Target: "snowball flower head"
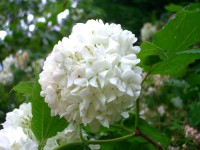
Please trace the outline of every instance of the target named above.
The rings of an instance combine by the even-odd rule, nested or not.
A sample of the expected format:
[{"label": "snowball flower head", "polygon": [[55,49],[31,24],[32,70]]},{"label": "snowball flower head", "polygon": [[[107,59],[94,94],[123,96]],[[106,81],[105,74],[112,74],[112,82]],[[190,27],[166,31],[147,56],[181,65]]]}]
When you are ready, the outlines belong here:
[{"label": "snowball flower head", "polygon": [[10,127],[0,130],[0,149],[3,150],[33,150],[37,150],[38,148],[38,144],[34,141],[32,140],[24,133],[22,128],[20,127],[12,128],[14,127]]},{"label": "snowball flower head", "polygon": [[28,103],[24,103],[20,105],[19,109],[15,108],[12,112],[8,112],[6,115],[6,121],[2,124],[4,129],[7,128],[18,128],[18,127],[22,128],[25,134],[33,140],[36,141],[36,139],[32,131],[31,127],[32,111],[31,107],[31,103],[30,102]]},{"label": "snowball flower head", "polygon": [[119,120],[121,114],[126,114],[128,108],[134,105],[134,103],[140,94],[142,76],[141,78],[142,69],[136,65],[140,62],[136,55],[141,49],[137,46],[132,45],[138,40],[130,31],[122,30],[120,25],[104,23],[100,20],[88,20],[85,24],[79,23],[74,26],[71,34],[68,38],[65,37],[55,45],[53,50],[44,63],[43,70],[39,76],[39,82],[42,88],[41,94],[45,99],[51,109],[52,115],[59,115],[66,118],[70,122],[83,123],[84,125],[91,124],[98,122],[107,127],[114,122]]}]

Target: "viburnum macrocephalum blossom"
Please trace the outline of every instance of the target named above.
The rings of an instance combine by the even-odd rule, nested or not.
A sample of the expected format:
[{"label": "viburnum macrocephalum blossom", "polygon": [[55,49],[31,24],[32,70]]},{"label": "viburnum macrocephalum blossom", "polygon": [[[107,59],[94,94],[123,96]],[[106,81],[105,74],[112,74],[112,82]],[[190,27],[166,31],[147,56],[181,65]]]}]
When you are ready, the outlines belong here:
[{"label": "viburnum macrocephalum blossom", "polygon": [[36,141],[34,141],[27,135],[26,135],[21,127],[15,127],[17,128],[9,127],[8,127],[1,130],[0,131],[0,149],[3,150],[36,150],[38,149],[38,145]]},{"label": "viburnum macrocephalum blossom", "polygon": [[138,40],[130,31],[122,30],[120,25],[104,23],[100,20],[96,21],[94,20],[90,20],[85,23],[86,24],[80,23],[74,26],[71,34],[68,38],[65,37],[55,45],[53,50],[44,63],[43,71],[39,75],[39,82],[42,88],[41,96],[43,96],[51,109],[52,115],[59,115],[66,118],[70,122],[84,123],[84,125],[91,124],[96,121],[100,122],[103,126],[107,127],[111,124],[120,119],[120,114],[127,114],[127,108],[131,107],[140,94],[142,77],[141,76],[142,69],[136,65],[140,62],[136,55],[141,49],[137,46],[132,45]]},{"label": "viburnum macrocephalum blossom", "polygon": [[31,103],[24,103],[20,105],[19,109],[14,109],[13,111],[6,114],[6,121],[2,124],[4,129],[7,128],[15,128],[19,127],[23,129],[24,133],[32,139],[36,141],[36,139],[32,131],[31,127],[32,111],[31,107]]},{"label": "viburnum macrocephalum blossom", "polygon": [[14,109],[12,112],[8,112],[6,115],[6,121],[2,124],[4,128],[11,127],[15,127],[19,126],[25,128],[30,128],[30,124],[32,117],[31,107],[31,103],[24,103],[20,105],[19,109]]}]

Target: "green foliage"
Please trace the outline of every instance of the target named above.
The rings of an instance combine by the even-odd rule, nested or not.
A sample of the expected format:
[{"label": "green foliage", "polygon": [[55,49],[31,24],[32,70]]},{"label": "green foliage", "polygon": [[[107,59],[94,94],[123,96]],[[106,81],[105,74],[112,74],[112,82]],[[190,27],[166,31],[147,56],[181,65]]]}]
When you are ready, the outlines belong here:
[{"label": "green foliage", "polygon": [[[168,147],[170,143],[170,139],[166,136],[168,135],[163,134],[157,129],[151,125],[146,121],[144,119],[140,118],[139,121],[139,126],[142,132],[143,132],[147,135],[148,135],[153,139],[158,142],[164,147],[166,148]],[[135,117],[131,115],[131,117],[129,119],[125,120],[124,124],[128,127],[132,128],[135,122]],[[142,143],[146,141],[139,139],[138,141],[137,137],[135,140],[134,138],[128,141],[137,142],[135,141],[139,142],[143,142]]]},{"label": "green foliage", "polygon": [[13,87],[12,91],[14,91],[25,95],[29,97],[31,97],[32,96],[33,84],[32,82],[20,82],[20,83]]},{"label": "green foliage", "polygon": [[[145,101],[150,112],[147,114],[154,116],[150,118],[146,118],[152,125],[141,119],[139,121],[139,126],[142,131],[156,141],[162,144],[166,149],[170,145],[178,146],[182,149],[182,145],[186,143],[189,145],[188,149],[199,149],[191,139],[185,138],[185,134],[182,127],[186,124],[190,124],[200,130],[200,120],[198,116],[200,112],[200,67],[199,63],[200,53],[199,45],[200,41],[200,4],[191,4],[184,8],[180,4],[184,4],[189,3],[184,1],[178,3],[174,0],[156,2],[145,0],[132,0],[128,1],[120,0],[96,0],[78,1],[76,8],[72,8],[71,1],[64,1],[58,0],[56,3],[49,1],[43,6],[39,0],[32,1],[16,0],[14,1],[1,1],[0,4],[0,26],[2,30],[13,32],[6,36],[5,40],[0,40],[0,45],[1,53],[0,60],[2,60],[11,53],[15,54],[19,49],[29,51],[31,61],[40,58],[44,57],[61,38],[69,34],[73,25],[78,22],[84,22],[89,19],[101,18],[107,22],[120,23],[124,29],[129,29],[138,36],[141,28],[144,22],[150,21],[154,24],[158,19],[165,22],[171,14],[163,11],[166,4],[165,9],[171,12],[179,12],[171,16],[169,21],[162,30],[158,31],[154,36],[154,42],[143,42],[141,45],[141,51],[138,56],[141,60],[140,66],[147,72],[153,74],[168,75],[175,76],[177,79],[170,78],[160,86],[157,87],[156,81],[144,83],[144,91],[152,87],[156,90],[150,95],[142,95],[141,99]],[[22,82],[14,87],[12,90],[24,95],[32,102],[32,111],[33,115],[32,124],[32,129],[37,139],[40,143],[40,148],[42,148],[48,138],[54,136],[58,131],[62,131],[68,124],[64,119],[57,117],[51,117],[51,113],[48,106],[40,95],[41,88],[38,82],[38,76],[34,82]],[[0,118],[2,123],[6,112],[12,110],[25,100],[17,94],[7,95],[13,85],[0,85]],[[140,137],[136,137],[128,140],[116,143],[102,144],[100,149],[107,150],[133,149],[138,150],[153,150],[157,148]],[[130,134],[130,131],[125,130],[119,123],[112,125],[109,129],[101,127],[101,130],[95,134],[86,128],[87,133],[92,137],[102,140],[110,139]],[[24,78],[25,70],[20,70],[15,72],[15,84],[22,80],[30,79],[32,77]],[[68,8],[71,14],[58,25],[57,15]],[[132,116],[124,122],[124,125],[134,132],[134,116]],[[27,17],[29,13],[33,14],[35,18],[44,17],[47,22],[28,21]],[[35,29],[33,33],[21,26],[21,21],[28,25],[35,24]],[[75,150],[90,149],[85,145],[77,145],[67,148]],[[159,105],[165,106],[165,115],[158,114],[157,109]],[[77,9],[83,9],[83,14],[77,14]],[[55,26],[60,27],[59,31],[53,29]],[[170,143],[169,137],[174,139],[173,143]],[[104,136],[100,135],[101,132],[108,136]],[[72,19],[75,15],[79,19]]]},{"label": "green foliage", "polygon": [[170,12],[179,12],[183,7],[179,5],[174,4],[170,4],[166,6],[165,5],[165,9],[169,11]]},{"label": "green foliage", "polygon": [[149,42],[143,42],[141,45],[141,49],[142,49],[140,53],[139,52],[138,56],[141,60],[141,61],[140,65],[144,68],[146,69],[147,68],[150,66],[151,66],[159,62],[168,58],[167,53],[160,48],[154,44]]},{"label": "green foliage", "polygon": [[67,121],[63,118],[59,118],[58,116],[52,117],[51,114],[50,109],[47,104],[46,102],[45,104],[44,98],[40,96],[41,87],[40,86],[38,82],[38,76],[36,76],[32,92],[32,96],[31,100],[32,106],[32,112],[33,116],[32,120],[31,125],[33,132],[36,137],[40,142],[40,146],[43,147],[47,139],[57,134],[57,132],[63,131],[67,126],[68,125]]},{"label": "green foliage", "polygon": [[145,22],[152,22],[154,23],[161,18],[162,18],[162,22],[163,21],[166,15],[164,7],[170,3],[178,4],[183,5],[185,5],[189,2],[184,0],[180,1],[173,0],[163,1],[159,1],[139,0],[108,0],[96,0],[92,2],[95,6],[99,7],[103,10],[105,15],[101,17],[101,18],[107,22],[112,22],[121,24],[124,29],[127,29],[131,31],[138,36],[140,35],[140,30]]},{"label": "green foliage", "polygon": [[191,83],[190,84],[195,86],[196,85],[200,85],[200,75],[198,74],[192,74],[192,75],[188,77],[187,82]]},{"label": "green foliage", "polygon": [[194,9],[196,10],[184,10],[176,14],[176,17],[169,22],[164,28],[155,34],[154,39],[154,43],[159,47],[164,50],[169,51],[167,52],[172,52],[186,50],[192,45],[200,41],[200,36],[199,38],[200,30],[200,19],[199,21],[200,10]]},{"label": "green foliage", "polygon": [[193,103],[190,107],[190,114],[189,112],[190,117],[190,121],[193,126],[198,126],[196,125],[200,124],[200,117],[197,115],[200,114],[200,102],[195,103],[197,102]]},{"label": "green foliage", "polygon": [[151,138],[160,143],[163,147],[167,148],[169,146],[170,142],[169,138],[165,135],[163,134],[158,130],[154,127],[150,125],[145,121],[141,119],[140,120],[140,126],[141,130],[147,135],[150,135]]},{"label": "green foliage", "polygon": [[[199,50],[196,50],[189,48],[193,45],[200,41],[200,20],[198,19],[200,15],[199,9],[192,9],[188,10],[186,6],[186,9],[183,9],[181,12],[177,13],[176,17],[173,19],[159,31],[155,34],[153,43],[145,42],[141,45],[141,53],[139,56],[141,59],[141,64],[146,70],[151,67],[151,73],[153,74],[172,75],[177,77],[183,75],[187,66],[195,61],[195,60],[200,59]],[[159,56],[160,60],[154,57],[151,56]],[[148,64],[147,62],[148,59]]]},{"label": "green foliage", "polygon": [[185,70],[188,65],[189,64],[195,61],[195,60],[200,58],[200,55],[194,54],[175,54],[168,59],[161,62],[159,62],[152,67],[151,72],[153,74],[154,74],[171,75],[176,77],[180,76],[179,77],[185,73]]}]

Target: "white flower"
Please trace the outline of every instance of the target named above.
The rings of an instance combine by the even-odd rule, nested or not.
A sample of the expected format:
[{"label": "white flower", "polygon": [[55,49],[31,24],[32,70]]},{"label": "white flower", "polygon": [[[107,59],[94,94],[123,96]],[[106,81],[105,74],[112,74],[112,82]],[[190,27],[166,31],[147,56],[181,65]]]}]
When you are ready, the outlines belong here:
[{"label": "white flower", "polygon": [[29,70],[29,68],[27,66],[29,59],[28,53],[27,52],[23,52],[23,53],[19,51],[16,55],[16,57],[13,57],[13,55],[11,55],[5,58],[2,63],[2,70],[0,70],[0,83],[4,84],[4,85],[12,83],[14,79],[14,69],[20,69],[26,71],[24,72],[28,72]]},{"label": "white flower", "polygon": [[27,68],[27,65],[29,60],[29,56],[28,52],[24,51],[25,52],[20,51],[19,50],[16,54],[15,60],[16,59],[15,67],[19,69],[23,70]]},{"label": "white flower", "polygon": [[3,68],[0,72],[0,83],[4,84],[4,85],[12,83],[14,78],[12,71],[12,66],[14,66],[16,61],[14,57],[11,55],[7,57],[3,60],[2,64]]},{"label": "white flower", "polygon": [[20,105],[19,109],[14,109],[13,111],[6,114],[6,121],[2,124],[3,126],[3,128],[16,128],[21,127],[23,130],[25,134],[31,138],[31,139],[36,140],[34,135],[31,129],[31,125],[32,113],[31,104],[30,102],[28,103],[24,103]]},{"label": "white flower", "polygon": [[32,65],[33,68],[42,68],[44,63],[44,59],[38,59],[34,61],[33,61],[31,65]]},{"label": "white flower", "polygon": [[[53,137],[48,139],[45,146],[44,145],[44,150],[51,150],[56,148],[60,146],[61,145],[69,143],[82,142],[80,136],[80,126],[77,124],[69,124],[68,127],[61,132],[59,132]],[[90,144],[89,146],[92,150],[96,150],[100,149],[100,145],[96,145]],[[85,134],[85,132],[82,128],[82,134],[85,139],[87,138],[87,134]]]},{"label": "white flower", "polygon": [[0,83],[2,83],[4,85],[12,83],[14,79],[13,73],[10,71],[4,71],[4,70],[0,72]]},{"label": "white flower", "polygon": [[141,31],[141,40],[144,41],[148,41],[152,39],[153,38],[153,34],[155,33],[157,29],[155,25],[153,25],[150,23],[145,23],[142,28]]},{"label": "white flower", "polygon": [[38,146],[36,142],[32,140],[24,133],[22,128],[21,127],[11,128],[13,127],[8,127],[1,130],[0,131],[0,149],[3,150],[37,150],[38,148]]},{"label": "white flower", "polygon": [[2,65],[3,63],[3,70],[7,71],[11,70],[11,69],[12,64],[14,67],[16,60],[16,59],[11,55],[7,57],[3,60]]},{"label": "white flower", "polygon": [[158,112],[162,117],[165,113],[165,109],[163,105],[160,105],[157,109]]},{"label": "white flower", "polygon": [[45,146],[44,145],[44,150],[50,150],[54,149],[59,146],[67,143],[81,142],[80,135],[80,129],[78,124],[69,124],[68,127],[61,132],[59,132],[53,137],[48,139]]},{"label": "white flower", "polygon": [[141,78],[142,69],[136,65],[140,62],[136,55],[141,49],[137,46],[132,45],[138,40],[130,31],[122,30],[120,25],[104,23],[101,21],[90,20],[85,23],[86,24],[80,23],[74,26],[71,34],[68,39],[65,37],[55,45],[53,50],[44,63],[43,70],[38,77],[40,77],[39,82],[42,88],[41,94],[45,99],[51,109],[52,116],[59,114],[62,118],[63,116],[70,122],[75,122],[86,125],[94,122],[98,122],[107,127],[111,124],[120,119],[120,114],[127,117],[127,108],[133,106],[140,93],[142,76]]},{"label": "white flower", "polygon": [[[100,145],[98,144],[93,145],[95,144],[90,144],[88,145],[91,150],[99,150],[100,149]],[[94,139],[90,139],[90,141],[96,140]]]},{"label": "white flower", "polygon": [[11,127],[15,127],[19,126],[24,127],[30,127],[30,123],[32,116],[31,107],[31,103],[24,103],[20,105],[19,109],[15,109],[11,112],[8,112],[6,115],[6,121],[2,124],[4,128]]}]

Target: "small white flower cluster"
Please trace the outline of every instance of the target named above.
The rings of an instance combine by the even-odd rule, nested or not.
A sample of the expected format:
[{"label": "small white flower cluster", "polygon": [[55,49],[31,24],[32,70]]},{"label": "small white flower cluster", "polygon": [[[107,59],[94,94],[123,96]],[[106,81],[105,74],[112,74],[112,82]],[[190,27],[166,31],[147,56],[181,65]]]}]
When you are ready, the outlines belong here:
[{"label": "small white flower cluster", "polygon": [[2,63],[2,67],[4,68],[0,71],[0,83],[5,84],[3,85],[8,84],[13,82],[13,77],[14,79],[13,75],[11,67],[12,69],[12,65],[13,67],[15,63],[15,59],[11,54],[10,56],[5,58]]},{"label": "small white flower cluster", "polygon": [[19,109],[15,109],[11,112],[7,113],[6,120],[2,125],[3,125],[3,129],[1,130],[0,131],[0,149],[3,150],[14,150],[18,149],[23,150],[37,150],[38,146],[37,142],[31,129],[30,125],[32,116],[31,107],[31,103],[23,103],[20,107]]},{"label": "small white flower cluster", "polygon": [[29,64],[29,57],[28,52],[24,51],[25,52],[20,51],[16,53],[14,57],[11,55],[5,58],[2,63],[2,70],[0,70],[0,83],[4,84],[2,85],[11,84],[13,82],[16,69],[17,70],[21,70],[25,71],[27,76],[30,75],[30,74],[33,69],[31,68],[35,68],[37,67],[42,68],[44,61],[43,59],[39,59],[35,61],[32,62],[31,67]]},{"label": "small white flower cluster", "polygon": [[58,132],[57,135],[51,138],[49,138],[44,148],[44,150],[47,150],[54,149],[62,144],[67,143],[79,142],[81,141],[80,136],[80,127],[77,125],[69,124],[67,128],[63,131],[62,132]]},{"label": "small white flower cluster", "polygon": [[14,58],[13,55],[11,55],[7,57],[3,60],[2,65],[3,69],[0,72],[0,83],[2,83],[4,85],[12,83],[14,78],[14,73],[13,75],[14,69],[19,69],[23,70],[27,69],[27,64],[29,60],[29,56],[27,52],[23,52],[19,51]]},{"label": "small white flower cluster", "polygon": [[152,23],[145,23],[142,28],[141,31],[141,40],[144,41],[148,41],[152,40],[154,34],[157,30],[157,27],[156,26],[151,24]]},{"label": "small white flower cluster", "polygon": [[[46,145],[44,146],[44,150],[50,150],[54,149],[59,146],[63,144],[69,143],[80,142],[81,142],[80,133],[80,126],[77,124],[69,124],[67,128],[61,132],[59,132],[53,137],[48,139]],[[100,145],[96,144],[97,145],[91,144],[89,146],[91,150],[96,150],[100,149]],[[87,135],[83,129],[82,128],[82,133],[84,138],[87,139]]]},{"label": "small white flower cluster", "polygon": [[[32,131],[31,127],[32,111],[31,107],[31,103],[22,103],[24,104],[20,105],[19,109],[15,109],[11,112],[7,113],[6,117],[6,121],[2,124],[4,129],[0,130],[0,150],[37,150],[39,144]],[[51,150],[63,144],[77,142],[81,142],[80,133],[80,129],[78,124],[69,124],[68,127],[61,132],[59,132],[53,137],[48,139],[44,147],[44,150]],[[99,145],[88,145],[90,146],[92,150],[96,150],[99,149]],[[82,132],[83,133],[85,138],[86,138],[87,134],[86,136],[84,129]]]},{"label": "small white flower cluster", "polygon": [[188,125],[185,125],[184,128],[185,133],[185,137],[189,138],[193,138],[191,139],[198,144],[200,144],[200,132],[198,132],[198,130]]},{"label": "small white flower cluster", "polygon": [[140,94],[142,77],[141,78],[142,69],[136,65],[140,62],[136,55],[140,50],[140,47],[132,45],[137,41],[137,39],[134,34],[126,30],[122,30],[121,25],[111,24],[105,24],[100,20],[97,21],[93,20],[89,20],[85,24],[81,23],[75,25],[69,38],[65,37],[55,46],[51,54],[49,55],[44,63],[43,71],[39,74],[39,83],[41,84],[42,88],[41,96],[43,96],[51,109],[52,115],[59,115],[66,118],[70,122],[83,123],[84,125],[91,124],[94,122],[100,122],[103,126],[107,127],[114,122],[120,120],[120,114],[125,117],[128,117],[127,108],[131,107]]}]

